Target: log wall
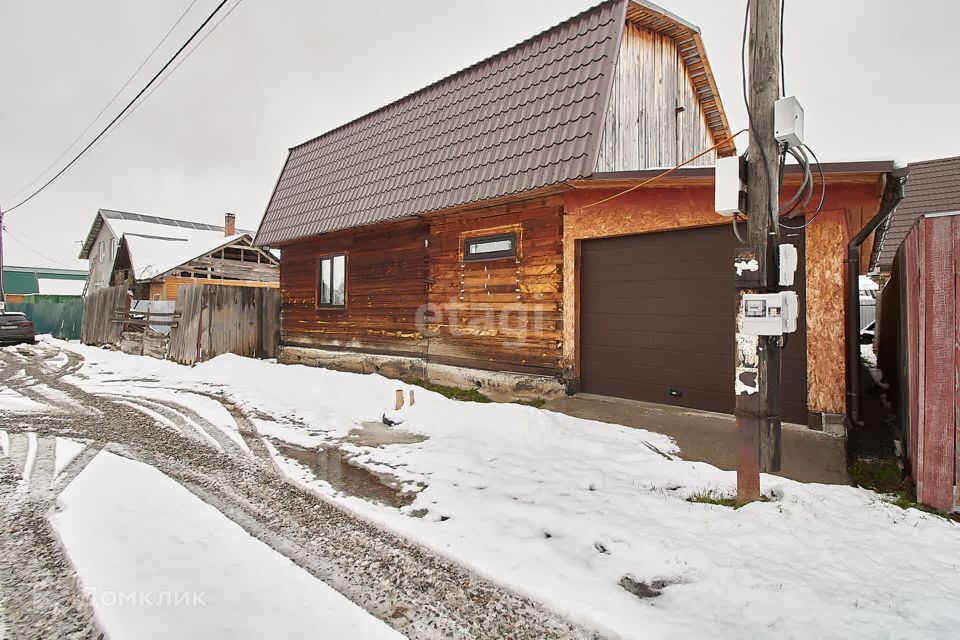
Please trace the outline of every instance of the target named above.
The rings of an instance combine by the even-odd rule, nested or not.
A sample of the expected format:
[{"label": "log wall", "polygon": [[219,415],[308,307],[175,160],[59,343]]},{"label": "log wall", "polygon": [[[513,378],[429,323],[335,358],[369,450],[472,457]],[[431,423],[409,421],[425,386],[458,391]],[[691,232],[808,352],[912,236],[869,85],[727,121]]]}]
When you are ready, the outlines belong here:
[{"label": "log wall", "polygon": [[[417,327],[417,314],[427,303],[427,243],[429,239],[428,223],[418,220],[348,230],[306,239],[283,247],[280,278],[282,297],[282,342],[286,345],[305,347],[339,348],[366,352],[387,353],[420,357],[427,354],[427,342]],[[344,308],[321,308],[317,306],[318,259],[322,256],[339,253],[347,254],[347,277],[346,304]]]},{"label": "log wall", "polygon": [[[563,201],[560,196],[552,196],[431,219],[429,257],[430,272],[429,307],[425,324],[430,338],[428,348],[431,361],[476,368],[559,376],[562,345],[562,265]],[[513,232],[517,239],[517,257],[471,262],[463,260],[464,239]]]}]

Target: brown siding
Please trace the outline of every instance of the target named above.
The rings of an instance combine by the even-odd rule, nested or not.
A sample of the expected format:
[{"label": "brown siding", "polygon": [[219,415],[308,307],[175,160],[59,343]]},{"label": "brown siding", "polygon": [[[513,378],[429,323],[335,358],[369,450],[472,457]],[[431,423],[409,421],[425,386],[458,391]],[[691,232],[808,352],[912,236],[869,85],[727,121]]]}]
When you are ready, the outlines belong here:
[{"label": "brown siding", "polygon": [[[282,305],[281,340],[283,344],[309,347],[340,348],[410,355],[425,355],[426,343],[417,328],[416,313],[426,302],[426,257],[427,223],[417,220],[356,229],[312,238],[284,246],[282,251],[281,274]],[[345,309],[321,309],[316,306],[317,263],[320,256],[343,252],[347,255],[347,304]]]},{"label": "brown siding", "polygon": [[[562,337],[562,225],[563,201],[559,195],[432,219],[430,236],[430,360],[477,368],[559,375]],[[466,237],[516,232],[518,257],[476,262],[463,262],[463,242]]]}]

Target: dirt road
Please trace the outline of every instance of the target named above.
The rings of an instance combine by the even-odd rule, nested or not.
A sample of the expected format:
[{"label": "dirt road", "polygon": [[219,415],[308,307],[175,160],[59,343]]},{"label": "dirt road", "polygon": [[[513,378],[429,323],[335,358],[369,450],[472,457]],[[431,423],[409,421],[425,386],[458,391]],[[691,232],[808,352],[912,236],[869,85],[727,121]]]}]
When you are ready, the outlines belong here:
[{"label": "dirt road", "polygon": [[[28,414],[0,413],[0,428],[9,434],[9,455],[0,459],[0,625],[7,624],[7,638],[96,638],[100,633],[67,559],[54,539],[46,515],[55,507],[57,495],[103,448],[157,468],[261,540],[409,638],[584,638],[593,636],[526,599],[509,592],[420,547],[358,519],[322,497],[293,485],[277,470],[253,422],[223,398],[218,399],[236,420],[245,448],[192,409],[174,401],[136,396],[137,380],[115,381],[116,389],[89,394],[75,384],[85,379],[83,361],[76,355],[44,343],[0,350],[0,384],[49,408],[41,412]],[[57,436],[90,442],[59,476],[54,475],[54,443]]]}]

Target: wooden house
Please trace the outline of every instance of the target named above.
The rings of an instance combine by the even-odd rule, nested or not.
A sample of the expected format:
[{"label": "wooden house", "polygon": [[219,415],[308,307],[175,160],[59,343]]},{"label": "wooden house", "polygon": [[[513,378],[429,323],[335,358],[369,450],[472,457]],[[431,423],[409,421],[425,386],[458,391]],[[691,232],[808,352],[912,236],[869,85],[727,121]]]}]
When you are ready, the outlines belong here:
[{"label": "wooden house", "polygon": [[149,236],[129,233],[122,236],[113,267],[112,284],[128,284],[136,300],[176,300],[178,287],[182,285],[219,285],[278,288],[279,284],[279,261],[273,253],[252,245],[252,236],[248,233],[229,233],[234,230],[229,223],[224,235],[190,234],[186,237]]},{"label": "wooden house", "polygon": [[175,300],[178,286],[212,284],[279,288],[279,261],[276,254],[252,245],[252,232],[236,229],[235,215],[226,213],[223,226],[214,225],[141,214],[100,209],[84,243],[80,258],[86,258],[91,262],[87,291],[94,292],[111,285],[128,284],[136,299],[151,300]]},{"label": "wooden house", "polygon": [[[610,0],[526,41],[369,114],[291,149],[256,237],[256,244],[281,248],[281,360],[474,386],[496,397],[586,392],[730,413],[734,406],[734,287],[732,261],[736,244],[729,220],[713,212],[713,163],[716,155],[733,155],[735,148],[698,28],[648,2]],[[827,196],[824,209],[806,229],[782,234],[803,255],[796,285],[806,310],[799,331],[789,337],[784,360],[785,420],[821,428],[844,413],[844,245],[879,208],[890,162],[825,165]],[[688,166],[661,177],[664,169],[713,148]],[[797,174],[786,175],[786,189],[800,181]]]}]

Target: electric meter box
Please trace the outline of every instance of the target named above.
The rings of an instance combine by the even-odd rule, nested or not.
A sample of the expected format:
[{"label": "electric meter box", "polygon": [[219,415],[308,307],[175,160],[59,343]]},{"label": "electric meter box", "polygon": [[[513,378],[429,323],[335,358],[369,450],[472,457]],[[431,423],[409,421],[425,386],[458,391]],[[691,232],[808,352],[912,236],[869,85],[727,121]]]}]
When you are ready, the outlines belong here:
[{"label": "electric meter box", "polygon": [[742,159],[737,156],[718,158],[715,163],[715,211],[722,216],[732,216],[745,210],[746,193],[741,163]]},{"label": "electric meter box", "polygon": [[787,292],[760,294],[744,294],[742,301],[742,324],[741,333],[748,335],[755,335],[776,336],[796,331],[799,308],[797,294],[788,290]]},{"label": "electric meter box", "polygon": [[804,130],[804,111],[796,97],[791,96],[778,99],[774,105],[774,136],[777,141],[791,147],[795,147],[803,144]]},{"label": "electric meter box", "polygon": [[778,245],[779,261],[779,286],[793,286],[796,272],[798,265],[798,254],[797,249],[793,244],[786,243]]}]

